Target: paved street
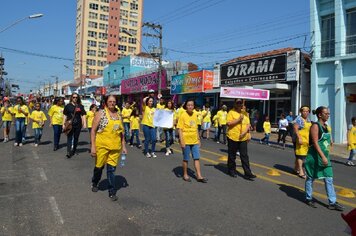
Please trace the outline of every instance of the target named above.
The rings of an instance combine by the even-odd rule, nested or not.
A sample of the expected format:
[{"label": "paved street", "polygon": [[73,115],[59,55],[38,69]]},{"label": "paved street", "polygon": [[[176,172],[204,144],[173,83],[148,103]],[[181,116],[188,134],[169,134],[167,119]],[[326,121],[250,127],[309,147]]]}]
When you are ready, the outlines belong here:
[{"label": "paved street", "polygon": [[[140,149],[127,147],[129,152],[125,167],[116,169],[116,178],[118,202],[110,201],[106,188],[106,174],[104,170],[99,192],[93,193],[90,189],[93,161],[88,152],[88,132],[82,132],[79,145],[79,154],[70,159],[65,158],[66,151],[65,147],[66,137],[62,136],[60,150],[52,152],[52,130],[46,127],[42,140],[44,144],[36,148],[31,145],[32,139],[22,147],[14,147],[12,142],[0,144],[1,155],[0,178],[0,235],[344,235],[346,225],[340,217],[340,212],[328,210],[325,205],[327,201],[323,184],[314,182],[315,197],[319,200],[316,210],[304,205],[304,181],[291,173],[294,160],[292,149],[283,150],[275,146],[269,147],[252,141],[249,146],[251,168],[258,177],[255,181],[248,181],[240,177],[231,179],[226,173],[226,165],[227,147],[208,140],[203,140],[201,152],[202,175],[210,180],[207,184],[199,183],[194,180],[190,183],[182,181],[181,153],[176,143],[174,147],[174,154],[166,158],[163,151],[158,153],[158,157],[154,159],[145,158]],[[343,165],[345,160],[334,156],[333,161],[336,191],[347,187],[356,193],[356,168]],[[347,212],[356,207],[356,198],[338,197],[339,202],[345,206]],[[278,170],[281,176],[271,176],[266,173],[272,169]],[[191,176],[194,177],[194,169],[190,161]],[[163,144],[158,144],[157,149],[163,148]],[[237,170],[242,172],[239,165]]]}]

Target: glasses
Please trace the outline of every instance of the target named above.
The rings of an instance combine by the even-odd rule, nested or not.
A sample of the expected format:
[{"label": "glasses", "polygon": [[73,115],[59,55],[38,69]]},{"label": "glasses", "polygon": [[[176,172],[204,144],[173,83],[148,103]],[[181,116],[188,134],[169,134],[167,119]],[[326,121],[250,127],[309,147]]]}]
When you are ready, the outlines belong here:
[{"label": "glasses", "polygon": [[75,98],[79,98],[76,96],[71,97],[74,99]]}]

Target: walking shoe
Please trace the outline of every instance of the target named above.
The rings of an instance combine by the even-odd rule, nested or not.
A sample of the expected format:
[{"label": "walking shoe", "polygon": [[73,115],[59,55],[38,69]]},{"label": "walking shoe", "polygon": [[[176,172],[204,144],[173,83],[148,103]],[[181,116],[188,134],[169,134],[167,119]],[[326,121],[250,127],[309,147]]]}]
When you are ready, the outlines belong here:
[{"label": "walking shoe", "polygon": [[346,165],[351,166],[355,166],[355,165],[352,161],[348,161],[347,160]]},{"label": "walking shoe", "polygon": [[217,143],[220,143],[218,140]]},{"label": "walking shoe", "polygon": [[312,200],[306,200],[305,203],[309,206],[313,208],[317,208],[315,204]]},{"label": "walking shoe", "polygon": [[237,156],[240,156],[240,152],[238,150],[236,153]]},{"label": "walking shoe", "polygon": [[92,192],[98,192],[98,190],[99,190],[97,185],[93,183],[91,187]]},{"label": "walking shoe", "polygon": [[151,155],[154,159],[155,158],[157,157],[155,153],[153,152],[152,151]]},{"label": "walking shoe", "polygon": [[168,151],[164,154],[167,156],[171,155],[170,154],[170,152]]},{"label": "walking shoe", "polygon": [[141,148],[142,147],[141,143],[139,146],[138,144],[138,148]]},{"label": "walking shoe", "polygon": [[14,146],[18,146],[18,143],[14,143]]},{"label": "walking shoe", "polygon": [[118,199],[118,197],[116,195],[112,194],[110,196],[109,194],[109,198],[112,200],[110,201],[117,201]]},{"label": "walking shoe", "polygon": [[144,155],[148,158],[151,158],[151,154],[150,153],[146,153],[146,155]]},{"label": "walking shoe", "polygon": [[167,148],[167,151],[170,155],[172,153],[170,148]]},{"label": "walking shoe", "polygon": [[37,143],[33,146],[38,147],[38,144]]},{"label": "walking shoe", "polygon": [[260,139],[259,143],[262,144],[262,141]]},{"label": "walking shoe", "polygon": [[22,145],[23,147],[23,143],[19,143],[20,148]]},{"label": "walking shoe", "polygon": [[130,147],[134,147],[131,143]]},{"label": "walking shoe", "polygon": [[243,178],[247,180],[251,180],[251,182],[254,178],[258,177],[256,175],[252,174],[248,175],[244,175]]},{"label": "walking shoe", "polygon": [[329,204],[328,209],[333,210],[339,211],[343,211],[344,209],[344,207],[337,202],[333,203],[335,204]]}]

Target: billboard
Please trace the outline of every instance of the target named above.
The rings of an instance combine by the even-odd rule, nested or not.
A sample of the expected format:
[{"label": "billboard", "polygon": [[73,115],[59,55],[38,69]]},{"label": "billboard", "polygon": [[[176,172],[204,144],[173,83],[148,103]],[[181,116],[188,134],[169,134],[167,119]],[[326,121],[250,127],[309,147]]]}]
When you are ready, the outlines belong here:
[{"label": "billboard", "polygon": [[[156,90],[158,90],[159,84],[159,74],[158,72],[154,72],[149,74],[123,80],[122,79],[121,86],[121,94],[130,94],[135,93],[146,92],[151,89]],[[166,71],[162,69],[161,78],[161,88],[166,88]]]},{"label": "billboard", "polygon": [[286,71],[287,59],[286,54],[280,54],[266,57],[250,59],[251,60],[238,61],[234,63],[221,66],[221,74],[220,78],[222,86],[232,86],[240,84],[253,83],[257,83],[275,81],[286,81]]},{"label": "billboard", "polygon": [[185,74],[178,75],[174,76],[172,76],[171,85],[171,94],[176,94],[195,93],[199,93],[204,92],[204,91],[213,89],[213,71],[203,70],[202,71],[192,72]]},{"label": "billboard", "polygon": [[220,90],[220,97],[231,98],[251,99],[252,100],[269,100],[270,92],[269,90],[255,89],[251,89],[232,87],[221,87]]}]

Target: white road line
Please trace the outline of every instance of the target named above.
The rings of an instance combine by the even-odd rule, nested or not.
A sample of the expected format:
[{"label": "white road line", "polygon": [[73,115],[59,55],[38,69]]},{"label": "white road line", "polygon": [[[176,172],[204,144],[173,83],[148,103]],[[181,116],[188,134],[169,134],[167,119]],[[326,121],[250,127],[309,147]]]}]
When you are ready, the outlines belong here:
[{"label": "white road line", "polygon": [[39,158],[38,154],[33,150],[32,152],[33,154],[34,159],[38,160]]},{"label": "white road line", "polygon": [[62,217],[61,213],[59,209],[56,201],[54,196],[50,196],[52,197],[49,197],[49,201],[51,206],[52,211],[55,217],[58,221],[60,224],[64,224],[64,221]]},{"label": "white road line", "polygon": [[47,177],[43,168],[39,168],[40,175],[42,180],[44,181],[48,181]]}]

